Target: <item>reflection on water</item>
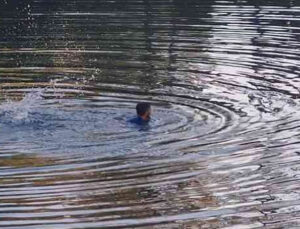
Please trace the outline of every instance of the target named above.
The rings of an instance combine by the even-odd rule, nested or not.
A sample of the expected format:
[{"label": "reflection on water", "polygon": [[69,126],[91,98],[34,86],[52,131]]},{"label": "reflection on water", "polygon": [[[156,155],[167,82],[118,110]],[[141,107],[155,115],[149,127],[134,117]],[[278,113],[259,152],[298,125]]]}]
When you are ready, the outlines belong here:
[{"label": "reflection on water", "polygon": [[[0,0],[0,227],[5,228],[134,228],[300,228],[299,156],[299,71],[299,18],[300,7],[297,1],[259,0],[247,1],[190,0],[180,1],[127,0],[107,1],[12,1]],[[143,131],[127,122],[135,113],[135,104],[141,101],[151,102],[154,112],[149,128]]]}]

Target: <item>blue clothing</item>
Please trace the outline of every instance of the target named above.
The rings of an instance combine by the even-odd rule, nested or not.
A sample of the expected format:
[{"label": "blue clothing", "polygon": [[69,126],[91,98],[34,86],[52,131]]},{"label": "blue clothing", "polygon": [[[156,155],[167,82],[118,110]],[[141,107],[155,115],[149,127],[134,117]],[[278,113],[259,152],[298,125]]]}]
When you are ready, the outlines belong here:
[{"label": "blue clothing", "polygon": [[150,122],[149,121],[148,119],[147,121],[138,116],[138,117],[133,118],[129,120],[129,122],[134,124],[141,125],[146,125]]}]

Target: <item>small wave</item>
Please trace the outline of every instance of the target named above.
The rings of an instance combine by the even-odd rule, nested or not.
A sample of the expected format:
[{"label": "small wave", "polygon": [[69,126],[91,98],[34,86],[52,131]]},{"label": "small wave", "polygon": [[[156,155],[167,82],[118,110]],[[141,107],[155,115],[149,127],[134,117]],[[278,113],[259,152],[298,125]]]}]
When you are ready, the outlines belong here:
[{"label": "small wave", "polygon": [[[0,227],[9,229],[86,228],[299,228],[300,193],[299,182],[300,171],[299,142],[300,122],[299,117],[299,8],[296,0],[286,1],[173,0],[147,1],[125,0],[101,1],[29,1],[6,1],[1,6],[0,37],[0,79],[1,99],[4,94],[9,98],[0,105]],[[148,101],[154,106],[149,130],[143,130],[126,122],[135,114],[135,104],[141,101]]]}]

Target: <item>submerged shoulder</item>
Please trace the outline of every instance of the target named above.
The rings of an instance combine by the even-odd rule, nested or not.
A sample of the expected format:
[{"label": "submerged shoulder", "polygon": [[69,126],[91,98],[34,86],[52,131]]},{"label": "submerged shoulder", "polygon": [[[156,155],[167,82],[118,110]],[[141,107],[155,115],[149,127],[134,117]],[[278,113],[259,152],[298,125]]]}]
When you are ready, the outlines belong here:
[{"label": "submerged shoulder", "polygon": [[146,121],[139,117],[136,117],[128,120],[130,121],[128,122],[139,125],[143,125],[148,124],[148,121]]},{"label": "submerged shoulder", "polygon": [[138,124],[140,122],[140,118],[139,117],[135,117],[130,119],[129,118],[128,122]]}]

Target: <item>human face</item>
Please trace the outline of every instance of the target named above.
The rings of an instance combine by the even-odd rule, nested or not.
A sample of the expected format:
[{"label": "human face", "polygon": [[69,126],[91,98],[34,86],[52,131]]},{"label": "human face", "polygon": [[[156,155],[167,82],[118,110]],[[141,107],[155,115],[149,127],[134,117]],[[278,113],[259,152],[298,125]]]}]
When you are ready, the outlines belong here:
[{"label": "human face", "polygon": [[151,115],[151,108],[147,110],[142,117],[144,120],[149,120]]},{"label": "human face", "polygon": [[147,117],[146,115],[147,119],[150,119],[151,113],[152,113],[152,109],[150,107],[149,110],[147,112]]}]

